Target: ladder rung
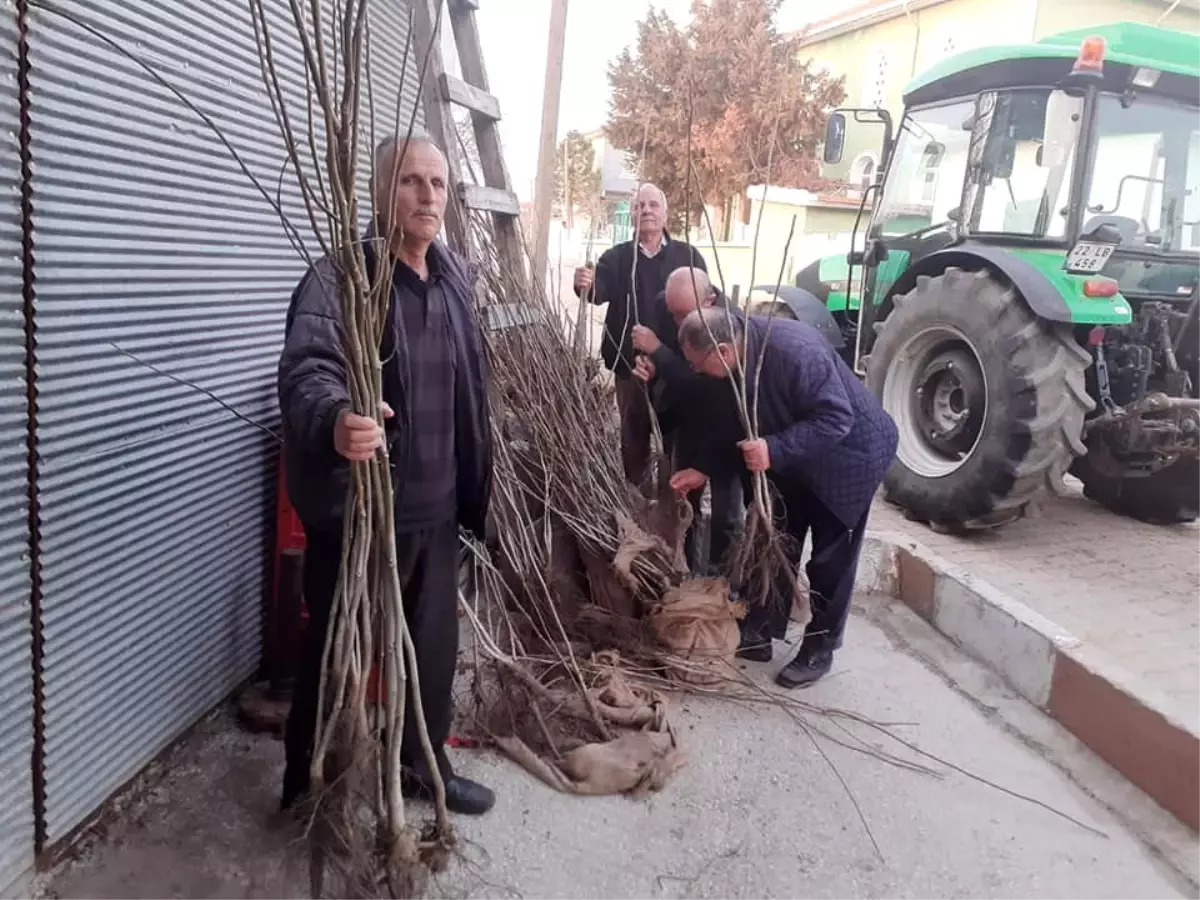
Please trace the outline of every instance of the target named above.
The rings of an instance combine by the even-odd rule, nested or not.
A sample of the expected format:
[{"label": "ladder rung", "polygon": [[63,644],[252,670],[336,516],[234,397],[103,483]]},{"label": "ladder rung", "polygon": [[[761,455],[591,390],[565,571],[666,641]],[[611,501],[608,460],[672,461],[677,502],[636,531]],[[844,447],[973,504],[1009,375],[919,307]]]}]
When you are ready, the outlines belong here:
[{"label": "ladder rung", "polygon": [[518,197],[512,191],[496,188],[466,184],[461,184],[460,189],[460,197],[462,201],[469,209],[486,211],[515,216],[520,216],[520,205]]},{"label": "ladder rung", "polygon": [[499,102],[496,97],[456,77],[443,73],[439,79],[442,99],[451,102],[496,121],[501,118]]}]

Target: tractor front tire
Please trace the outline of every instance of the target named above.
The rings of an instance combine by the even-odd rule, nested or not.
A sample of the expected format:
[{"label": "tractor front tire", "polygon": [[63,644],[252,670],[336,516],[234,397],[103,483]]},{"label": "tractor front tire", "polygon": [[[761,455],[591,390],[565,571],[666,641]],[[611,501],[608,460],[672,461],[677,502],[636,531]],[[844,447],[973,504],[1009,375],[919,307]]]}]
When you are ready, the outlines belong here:
[{"label": "tractor front tire", "polygon": [[1070,328],[1039,320],[1015,291],[986,271],[968,272],[951,267],[938,276],[920,276],[913,291],[894,298],[894,309],[876,327],[877,337],[867,364],[867,383],[895,421],[899,432],[898,455],[884,482],[885,498],[903,509],[909,517],[943,530],[958,532],[996,527],[1017,519],[1048,490],[1057,492],[1072,462],[1086,451],[1080,437],[1085,416],[1095,405],[1086,392],[1085,373],[1091,357],[1072,337]]}]

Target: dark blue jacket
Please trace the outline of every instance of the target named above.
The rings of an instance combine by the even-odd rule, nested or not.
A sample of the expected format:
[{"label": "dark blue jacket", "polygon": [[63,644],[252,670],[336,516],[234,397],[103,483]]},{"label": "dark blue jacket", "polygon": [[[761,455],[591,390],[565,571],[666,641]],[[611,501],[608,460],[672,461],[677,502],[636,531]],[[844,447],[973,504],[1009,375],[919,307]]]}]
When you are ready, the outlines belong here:
[{"label": "dark blue jacket", "polygon": [[765,438],[770,452],[771,476],[786,495],[789,483],[798,484],[816,496],[848,529],[854,527],[866,513],[876,491],[893,460],[898,440],[896,425],[875,398],[816,329],[801,322],[778,318],[748,318],[747,396],[753,401],[758,380],[757,409],[758,433]]},{"label": "dark blue jacket", "polygon": [[[307,272],[292,295],[278,373],[278,387],[283,429],[283,448],[289,497],[306,529],[340,531],[349,482],[350,464],[336,453],[333,441],[333,427],[340,410],[350,407],[345,359],[341,339],[342,316],[334,262],[324,257]],[[428,249],[444,282],[447,311],[456,356],[455,405],[458,523],[482,539],[491,491],[492,453],[487,395],[486,357],[472,306],[472,277],[466,262],[437,241]],[[392,474],[403,473],[414,427],[410,414],[408,360],[401,319],[396,313],[393,285],[383,345],[397,349],[382,360],[382,395],[396,415],[386,425]],[[370,244],[364,244],[369,268],[374,267]],[[403,484],[395,483],[397,496],[403,491]]]}]

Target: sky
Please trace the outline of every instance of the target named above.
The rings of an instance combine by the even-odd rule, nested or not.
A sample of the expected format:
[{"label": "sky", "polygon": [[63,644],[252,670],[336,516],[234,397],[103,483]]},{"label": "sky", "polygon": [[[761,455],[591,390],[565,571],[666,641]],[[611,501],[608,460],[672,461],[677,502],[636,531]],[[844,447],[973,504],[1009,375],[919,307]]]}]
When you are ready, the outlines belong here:
[{"label": "sky", "polygon": [[[513,187],[523,201],[531,199],[536,172],[549,25],[550,0],[485,0],[476,14],[491,93],[499,99],[501,110],[501,139]],[[636,25],[650,9],[650,0],[569,0],[558,132],[560,138],[569,130],[589,131],[604,124],[608,108],[607,64],[636,39]],[[779,19],[780,28],[788,31],[856,4],[862,0],[826,0],[820,4],[807,0],[784,0]],[[692,0],[656,0],[654,6],[665,10],[680,23],[687,21]]]}]

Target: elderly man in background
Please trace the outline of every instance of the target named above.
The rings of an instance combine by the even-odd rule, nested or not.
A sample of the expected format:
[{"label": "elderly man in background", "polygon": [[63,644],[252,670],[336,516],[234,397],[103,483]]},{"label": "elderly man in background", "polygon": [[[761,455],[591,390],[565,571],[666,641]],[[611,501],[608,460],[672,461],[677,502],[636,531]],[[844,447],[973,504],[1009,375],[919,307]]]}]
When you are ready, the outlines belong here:
[{"label": "elderly man in background", "polygon": [[[380,352],[385,425],[351,411],[335,262],[325,257],[303,277],[292,297],[278,376],[288,494],[305,528],[304,596],[309,615],[307,635],[286,730],[286,765],[281,805],[286,810],[307,793],[323,651],[341,559],[343,516],[352,462],[369,460],[387,443],[394,479],[397,559],[406,615],[415,645],[425,719],[445,786],[448,809],[465,814],[485,813],[495,803],[491,790],[455,774],[444,751],[452,720],[452,690],[458,645],[457,590],[459,527],[483,538],[491,487],[492,461],[482,340],[471,307],[471,276],[465,262],[437,240],[447,200],[448,178],[446,157],[426,138],[384,141],[376,150],[373,182],[378,234],[387,240],[387,260],[380,260],[374,235],[363,244],[369,266],[394,265],[388,313]],[[408,702],[402,739],[403,789],[406,796],[430,797],[433,778],[420,747],[412,702]]]},{"label": "elderly man in background", "polygon": [[626,479],[640,486],[644,480],[649,460],[652,431],[649,406],[642,386],[633,376],[634,354],[631,337],[633,326],[650,321],[654,302],[664,288],[668,275],[677,268],[694,266],[704,270],[705,264],[699,252],[685,242],[672,239],[666,231],[667,203],[664,193],[653,184],[642,184],[631,205],[637,231],[633,239],[613,246],[601,255],[594,271],[587,267],[576,268],[573,287],[578,296],[589,295],[595,305],[608,304],[600,350],[605,364],[614,374],[621,431],[622,460]]},{"label": "elderly man in background", "polygon": [[[680,328],[680,344],[693,369],[716,378],[744,377],[748,397],[757,397],[758,439],[745,436],[737,444],[749,472],[765,472],[779,493],[784,529],[791,538],[791,563],[798,567],[802,546],[811,531],[812,551],[807,567],[812,615],[797,655],[777,674],[777,682],[786,687],[807,686],[830,671],[834,650],[840,647],[851,601],[858,560],[872,499],[894,457],[897,444],[897,427],[873,396],[814,327],[797,321],[754,317],[742,320],[710,308],[690,312]],[[776,589],[776,602],[771,608],[753,607],[743,623],[742,657],[764,661],[771,659],[771,639],[784,637],[790,605],[792,573],[785,573]],[[743,328],[748,332],[747,355],[742,359]]]},{"label": "elderly man in background", "polygon": [[689,565],[695,570],[719,568],[738,537],[742,519],[740,455],[730,441],[720,441],[717,436],[728,432],[736,422],[735,400],[728,384],[694,372],[684,357],[678,341],[678,329],[689,313],[699,308],[727,308],[726,298],[711,282],[705,269],[689,266],[672,271],[646,325],[635,326],[631,335],[636,354],[634,375],[650,386],[654,407],[659,419],[665,450],[675,470],[704,470],[710,490],[709,546],[705,557],[697,539],[704,480],[685,492],[694,512],[693,527],[689,530],[685,546]]}]

